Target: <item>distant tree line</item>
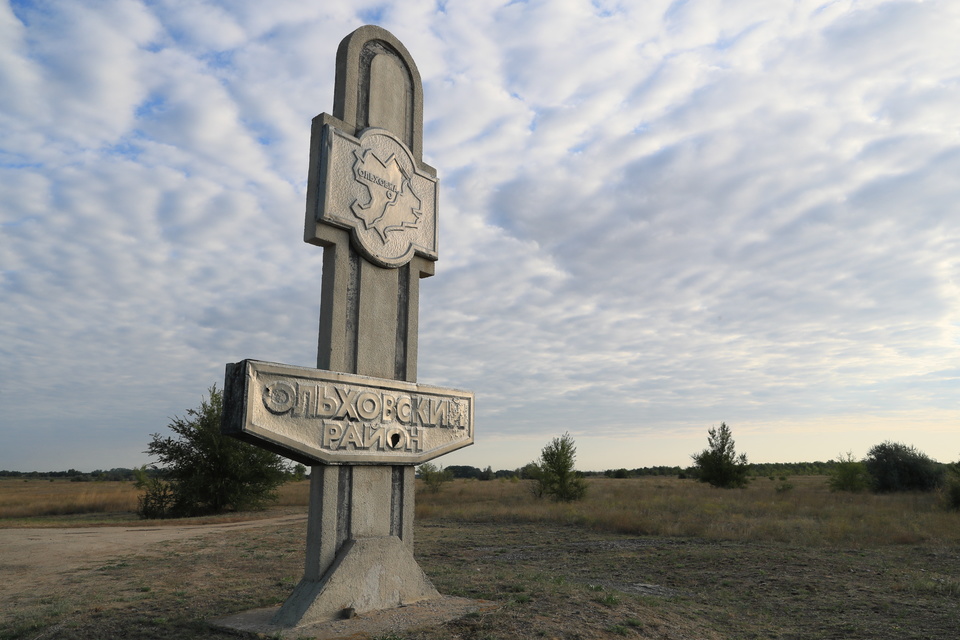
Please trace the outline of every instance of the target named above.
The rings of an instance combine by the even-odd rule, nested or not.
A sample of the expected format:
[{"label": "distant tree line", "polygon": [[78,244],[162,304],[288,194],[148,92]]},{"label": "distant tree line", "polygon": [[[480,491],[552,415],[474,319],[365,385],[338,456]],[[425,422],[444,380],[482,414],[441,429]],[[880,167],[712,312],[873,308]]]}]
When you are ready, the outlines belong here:
[{"label": "distant tree line", "polygon": [[72,468],[65,471],[48,471],[44,472],[34,471],[27,472],[0,470],[0,478],[47,479],[68,479],[75,482],[100,481],[133,481],[135,477],[134,469],[124,468],[115,468],[108,470],[97,470],[90,472],[83,472]]},{"label": "distant tree line", "polygon": [[[83,472],[72,468],[65,471],[31,471],[27,472],[19,471],[0,470],[0,478],[12,478],[45,480],[52,479],[67,479],[73,482],[126,481],[137,481],[141,469],[120,468],[114,468],[107,470],[96,470],[89,472]],[[309,477],[306,466],[300,464],[296,464],[287,469],[288,480],[299,481]],[[163,470],[155,468],[145,467],[142,470],[149,477],[159,477],[163,475]]]},{"label": "distant tree line", "polygon": [[453,478],[460,479],[474,479],[484,481],[502,478],[522,477],[522,469],[506,470],[493,471],[491,465],[483,469],[466,465],[453,465],[444,468],[450,473]]},{"label": "distant tree line", "polygon": [[[747,463],[747,475],[755,477],[784,476],[828,476],[834,473],[839,461],[831,460],[827,461],[778,463]],[[694,467],[669,466],[662,465],[646,467],[609,469],[601,471],[587,471],[579,472],[585,477],[630,478],[641,477],[669,477],[694,478],[696,474]],[[443,468],[455,479],[493,480],[502,478],[533,479],[532,465],[514,469],[503,469],[495,471],[489,466],[484,469],[467,465],[452,465]]]},{"label": "distant tree line", "polygon": [[[107,470],[95,470],[91,472],[84,472],[74,469],[63,471],[18,471],[0,470],[0,478],[46,479],[63,478],[78,482],[95,481],[136,481],[135,470],[127,468],[115,468]],[[840,460],[781,463],[748,463],[748,475],[756,477],[783,476],[829,476],[836,473]],[[655,476],[664,477],[693,477],[692,467],[670,466],[653,466],[649,467],[611,469],[600,471],[582,471],[582,476],[589,477],[626,478]],[[466,465],[452,465],[444,468],[455,479],[490,480],[504,478],[531,479],[528,467],[493,471],[490,465],[484,469]],[[307,477],[306,468],[299,464],[290,472],[291,480],[297,481]],[[947,470],[952,465],[934,462],[937,467]],[[150,475],[159,474],[158,470],[147,467],[146,472]]]}]

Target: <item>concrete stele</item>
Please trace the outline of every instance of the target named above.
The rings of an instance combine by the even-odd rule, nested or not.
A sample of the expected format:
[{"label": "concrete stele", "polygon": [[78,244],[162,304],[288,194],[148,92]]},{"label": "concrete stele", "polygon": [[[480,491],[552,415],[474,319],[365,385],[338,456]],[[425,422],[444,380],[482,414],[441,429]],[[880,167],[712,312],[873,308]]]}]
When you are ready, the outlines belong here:
[{"label": "concrete stele", "polygon": [[[304,241],[324,247],[317,368],[326,370],[416,383],[419,279],[433,275],[436,256],[436,171],[422,162],[422,88],[419,73],[408,51],[392,34],[376,26],[363,26],[345,38],[338,49],[333,117],[324,113],[313,120]],[[298,627],[336,618],[345,612],[362,613],[440,597],[413,557],[414,465],[319,464],[312,467],[306,565],[303,579],[272,621],[282,627]],[[372,154],[383,174],[364,173],[347,182],[346,189],[361,190],[360,198],[341,191],[345,185],[331,182],[333,140],[359,141],[372,128],[383,129],[374,146],[353,151],[358,164]],[[341,211],[330,211],[332,201],[384,207],[359,223]],[[382,222],[388,214],[395,217],[388,225]],[[402,246],[407,233],[414,239]]]}]

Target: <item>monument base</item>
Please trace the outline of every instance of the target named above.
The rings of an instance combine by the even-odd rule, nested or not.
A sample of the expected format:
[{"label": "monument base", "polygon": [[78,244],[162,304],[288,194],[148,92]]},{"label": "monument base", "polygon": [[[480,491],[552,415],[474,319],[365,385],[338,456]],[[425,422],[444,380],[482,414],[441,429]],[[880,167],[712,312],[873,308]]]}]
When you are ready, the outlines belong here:
[{"label": "monument base", "polygon": [[279,626],[272,622],[278,613],[278,607],[257,609],[210,621],[214,627],[278,638],[297,638],[308,637],[321,640],[354,639],[360,637],[375,637],[392,633],[402,633],[410,630],[435,626],[475,613],[495,610],[497,606],[495,602],[448,596],[441,596],[434,599],[424,600],[414,604],[358,615],[352,618],[312,623],[292,628]]},{"label": "monument base", "polygon": [[327,573],[319,580],[302,579],[271,622],[281,627],[293,627],[339,619],[382,609],[388,609],[421,601],[440,598],[439,594],[417,563],[408,546],[395,536],[352,539],[345,543]]}]

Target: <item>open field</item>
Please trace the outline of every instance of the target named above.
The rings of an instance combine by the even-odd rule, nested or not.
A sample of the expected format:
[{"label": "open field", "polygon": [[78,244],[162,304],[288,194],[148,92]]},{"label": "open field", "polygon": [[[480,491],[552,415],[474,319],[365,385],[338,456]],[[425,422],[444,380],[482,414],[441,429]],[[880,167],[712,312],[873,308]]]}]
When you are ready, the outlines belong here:
[{"label": "open field", "polygon": [[928,543],[938,545],[960,545],[960,513],[944,509],[941,495],[908,493],[887,495],[840,493],[829,492],[825,476],[800,476],[786,479],[757,478],[744,490],[719,490],[694,481],[665,477],[649,477],[630,479],[591,479],[586,500],[566,505],[532,498],[524,482],[494,481],[459,481],[445,487],[439,494],[418,493],[417,519],[427,520],[440,516],[464,521],[529,522],[572,524],[595,530],[641,535],[696,537],[717,540],[781,542],[808,546],[841,545],[860,547],[893,544]]},{"label": "open field", "polygon": [[[389,640],[549,638],[871,638],[955,638],[960,612],[960,513],[943,511],[934,495],[873,496],[829,493],[822,478],[789,478],[795,488],[777,491],[785,482],[762,478],[743,491],[720,491],[688,481],[666,478],[592,479],[587,500],[571,506],[533,500],[523,483],[456,481],[437,494],[418,493],[417,558],[442,593],[497,601],[501,608],[434,628],[393,636]],[[243,530],[220,527],[213,533],[147,545],[137,551],[80,564],[46,581],[38,577],[0,603],[0,638],[236,638],[207,628],[204,619],[279,602],[287,597],[302,572],[305,523],[286,523]],[[305,501],[305,483],[286,487],[286,501]],[[147,524],[127,516],[113,515],[112,524]],[[261,513],[259,517],[304,511],[295,506]],[[0,548],[0,566],[24,559],[5,558]],[[70,516],[47,517],[62,524]]]},{"label": "open field", "polygon": [[[142,521],[136,515],[138,492],[133,482],[73,482],[61,479],[52,480],[40,479],[0,479],[0,527],[79,526],[149,524],[176,524],[181,521]],[[309,492],[309,481],[284,484],[279,490],[279,499],[275,506],[307,506]],[[235,518],[230,514],[223,516],[191,520],[191,522],[218,522]],[[243,519],[249,518],[252,514],[242,514]]]},{"label": "open field", "polygon": [[[909,493],[884,495],[829,492],[824,476],[801,476],[784,479],[757,478],[744,490],[718,490],[697,482],[669,477],[648,477],[629,479],[590,478],[590,491],[584,501],[567,504],[533,499],[526,482],[458,480],[445,485],[439,494],[418,491],[417,520],[441,517],[466,521],[517,522],[572,524],[595,530],[642,535],[698,537],[715,540],[764,541],[812,545],[844,545],[863,546],[922,543],[960,545],[960,513],[944,509],[942,495]],[[181,521],[141,521],[136,517],[137,489],[130,482],[95,482],[77,483],[61,480],[0,480],[0,526],[58,526],[110,524],[175,524]],[[309,481],[282,485],[277,507],[307,506]],[[233,514],[201,520],[215,523],[234,518]]]}]

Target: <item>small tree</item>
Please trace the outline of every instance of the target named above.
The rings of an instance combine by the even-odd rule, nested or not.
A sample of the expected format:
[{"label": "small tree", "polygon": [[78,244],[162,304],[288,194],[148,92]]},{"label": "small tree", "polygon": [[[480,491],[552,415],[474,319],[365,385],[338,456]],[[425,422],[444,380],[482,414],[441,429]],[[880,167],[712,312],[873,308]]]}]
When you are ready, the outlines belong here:
[{"label": "small tree", "polygon": [[695,472],[698,479],[713,486],[723,488],[740,488],[747,485],[748,462],[745,454],[736,455],[735,445],[730,428],[723,421],[719,428],[712,428],[708,430],[708,448],[697,454],[692,455],[695,465]]},{"label": "small tree", "polygon": [[209,400],[203,399],[199,408],[187,410],[187,418],[176,417],[169,426],[175,435],[164,437],[155,433],[146,453],[158,458],[161,476],[153,481],[143,476],[145,493],[140,502],[140,516],[145,517],[187,517],[220,513],[229,510],[260,509],[268,502],[276,499],[275,489],[288,479],[286,463],[280,456],[221,433],[222,393],[215,385],[209,389]]},{"label": "small tree", "polygon": [[945,482],[945,500],[947,508],[954,510],[960,510],[960,462],[950,465]]},{"label": "small tree", "polygon": [[870,483],[870,477],[864,463],[855,459],[851,451],[844,455],[839,456],[835,466],[828,480],[828,485],[831,491],[839,491],[860,492],[866,490]]},{"label": "small tree", "polygon": [[935,462],[912,446],[887,441],[870,449],[864,463],[871,479],[871,487],[875,492],[882,493],[905,491],[933,491],[941,485],[943,480],[943,470]]},{"label": "small tree", "polygon": [[536,463],[534,494],[539,497],[546,495],[550,496],[554,500],[567,502],[578,500],[584,497],[587,487],[585,480],[574,468],[576,453],[576,448],[573,440],[569,433],[565,433],[562,437],[553,439],[550,443],[543,448],[540,459]]},{"label": "small tree", "polygon": [[295,482],[301,482],[307,478],[307,470],[306,466],[300,463],[296,463],[293,468],[289,475],[291,480]]},{"label": "small tree", "polygon": [[420,465],[418,469],[421,480],[423,480],[428,490],[432,493],[439,493],[443,484],[452,480],[454,476],[452,472],[438,467],[431,463],[427,462]]}]

